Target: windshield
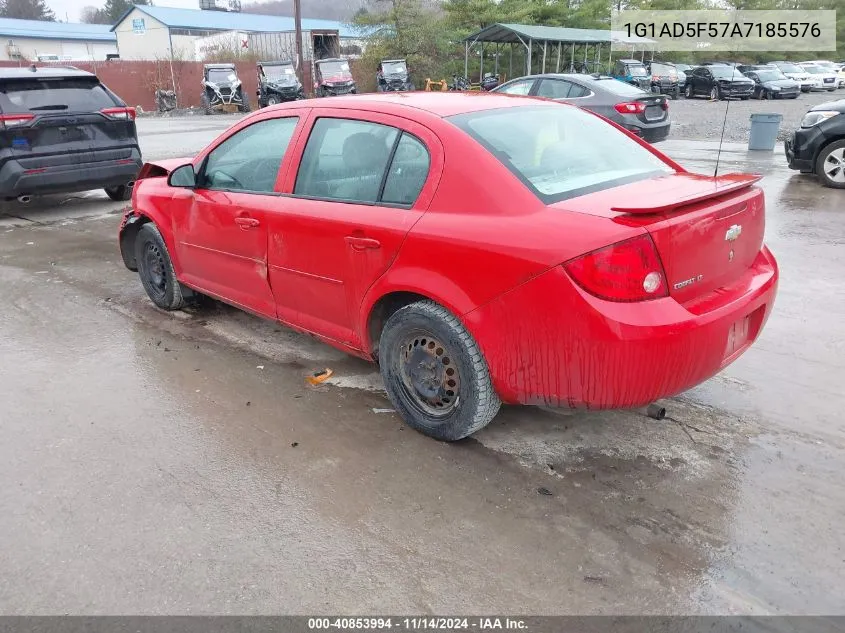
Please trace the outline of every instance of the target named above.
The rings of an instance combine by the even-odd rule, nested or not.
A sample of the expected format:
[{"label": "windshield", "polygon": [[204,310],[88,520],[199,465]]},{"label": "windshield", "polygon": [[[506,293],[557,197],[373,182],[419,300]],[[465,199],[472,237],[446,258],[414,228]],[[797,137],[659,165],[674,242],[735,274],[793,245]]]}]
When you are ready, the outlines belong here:
[{"label": "windshield", "polygon": [[626,71],[628,75],[635,76],[647,76],[647,71],[643,65],[626,65]]},{"label": "windshield", "polygon": [[803,67],[806,72],[812,74],[827,74],[831,71],[823,67],[819,66],[808,66]]},{"label": "windshield", "polygon": [[785,73],[804,73],[804,69],[795,64],[787,63],[778,64],[778,68]]},{"label": "windshield", "polygon": [[407,72],[406,65],[404,62],[382,62],[382,69],[384,74],[404,74]]},{"label": "windshield", "polygon": [[640,97],[648,93],[633,85],[616,79],[601,79],[597,81],[598,87],[606,90],[616,95],[626,97]]},{"label": "windshield", "polygon": [[768,81],[775,81],[779,80],[788,79],[780,71],[774,70],[756,70],[754,71],[761,81],[765,82]]},{"label": "windshield", "polygon": [[652,63],[651,66],[652,74],[658,76],[668,76],[673,77],[677,76],[677,71],[675,67],[670,65],[657,63]]},{"label": "windshield", "polygon": [[547,204],[662,174],[675,171],[647,149],[595,115],[571,106],[517,107],[469,113],[450,117],[450,121],[469,134],[490,152]]},{"label": "windshield", "polygon": [[351,79],[351,74],[349,64],[344,61],[335,61],[331,62],[319,62],[319,69],[324,79],[333,78]]},{"label": "windshield", "polygon": [[287,79],[293,79],[295,76],[295,72],[293,67],[289,65],[274,65],[263,67],[264,76],[268,79],[272,80]]},{"label": "windshield", "polygon": [[732,67],[726,66],[709,66],[708,69],[710,70],[714,77],[722,79],[745,79],[741,72]]},{"label": "windshield", "polygon": [[208,81],[212,83],[231,83],[237,80],[237,76],[233,69],[208,69]]},{"label": "windshield", "polygon": [[7,113],[16,113],[34,111],[60,110],[74,112],[95,112],[108,107],[114,107],[115,103],[95,77],[89,78],[71,78],[44,80],[34,79],[8,80],[0,83],[0,111]]}]

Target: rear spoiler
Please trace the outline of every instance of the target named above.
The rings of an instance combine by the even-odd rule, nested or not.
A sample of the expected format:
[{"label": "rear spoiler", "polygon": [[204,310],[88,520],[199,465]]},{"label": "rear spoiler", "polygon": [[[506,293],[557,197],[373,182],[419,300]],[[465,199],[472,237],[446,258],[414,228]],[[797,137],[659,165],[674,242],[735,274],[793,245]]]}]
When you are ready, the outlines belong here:
[{"label": "rear spoiler", "polygon": [[[676,173],[669,176],[648,181],[650,191],[644,191],[642,197],[633,196],[637,203],[632,203],[613,206],[612,211],[629,214],[655,214],[668,212],[691,204],[714,198],[749,187],[761,179],[762,175],[746,174],[727,174],[715,177],[689,173]],[[655,191],[655,184],[663,185]]]}]

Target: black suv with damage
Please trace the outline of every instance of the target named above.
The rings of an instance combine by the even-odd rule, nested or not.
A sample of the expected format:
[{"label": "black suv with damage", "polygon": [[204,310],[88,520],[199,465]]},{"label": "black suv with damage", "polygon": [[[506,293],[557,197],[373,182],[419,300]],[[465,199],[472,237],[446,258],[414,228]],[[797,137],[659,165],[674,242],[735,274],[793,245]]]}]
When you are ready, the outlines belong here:
[{"label": "black suv with damage", "polygon": [[260,108],[284,102],[305,98],[304,89],[297,76],[293,62],[289,60],[282,61],[267,61],[258,63],[258,84],[259,88],[257,94]]},{"label": "black suv with damage", "polygon": [[805,173],[815,173],[823,185],[834,188],[845,189],[845,99],[819,104],[806,113],[799,128],[785,143],[785,152],[790,168]]},{"label": "black suv with damage", "polygon": [[135,111],[101,83],[95,75],[72,67],[32,67],[0,69],[0,197],[27,202],[32,195],[72,192],[101,188],[114,200],[128,200],[131,194],[131,187],[142,164],[135,123]]},{"label": "black suv with damage", "polygon": [[249,102],[237,73],[235,65],[230,63],[222,63],[218,64],[205,64],[203,70],[203,91],[201,97],[201,104],[205,114],[209,115],[216,111],[233,112],[237,111],[244,112],[250,112],[250,106]]},{"label": "black suv with damage", "polygon": [[406,60],[402,59],[395,59],[391,60],[381,60],[377,73],[377,90],[380,92],[395,91],[414,91],[415,87],[411,80]]}]

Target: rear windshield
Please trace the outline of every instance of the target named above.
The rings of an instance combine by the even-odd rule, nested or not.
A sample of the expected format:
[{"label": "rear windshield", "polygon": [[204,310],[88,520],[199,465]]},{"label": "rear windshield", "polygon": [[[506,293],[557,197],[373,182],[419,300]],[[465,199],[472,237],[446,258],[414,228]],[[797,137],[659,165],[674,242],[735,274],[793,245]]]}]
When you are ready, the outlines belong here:
[{"label": "rear windshield", "polygon": [[51,111],[92,112],[117,105],[95,77],[83,78],[33,79],[21,79],[0,81],[0,111],[7,113]]},{"label": "rear windshield", "polygon": [[646,93],[641,89],[631,84],[615,79],[604,79],[600,80],[597,80],[597,86],[616,95],[626,97],[639,97]]},{"label": "rear windshield", "polygon": [[648,150],[600,118],[574,107],[557,106],[553,107],[517,107],[469,113],[450,117],[452,122],[479,142],[547,204],[662,174],[673,173],[673,169]]}]

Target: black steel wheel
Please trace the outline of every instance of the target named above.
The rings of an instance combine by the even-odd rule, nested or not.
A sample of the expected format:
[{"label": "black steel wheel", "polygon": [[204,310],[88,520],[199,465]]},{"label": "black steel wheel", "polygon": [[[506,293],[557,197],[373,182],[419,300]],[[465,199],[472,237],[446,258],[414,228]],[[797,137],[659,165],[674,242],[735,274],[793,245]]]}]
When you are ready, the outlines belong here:
[{"label": "black steel wheel", "polygon": [[690,99],[694,97],[694,93],[693,89],[692,84],[687,84],[685,88],[685,98]]},{"label": "black steel wheel", "polygon": [[185,301],[164,241],[157,227],[151,223],[146,223],[139,229],[135,245],[135,253],[139,276],[146,292],[155,305],[166,310],[177,310],[184,306]]},{"label": "black steel wheel", "polygon": [[458,319],[442,306],[430,301],[420,301],[398,309],[386,322],[379,341],[379,363],[389,397],[406,422],[420,432],[443,441],[455,441],[468,436],[486,426],[498,412],[500,402],[493,388],[486,363],[477,344]]}]

